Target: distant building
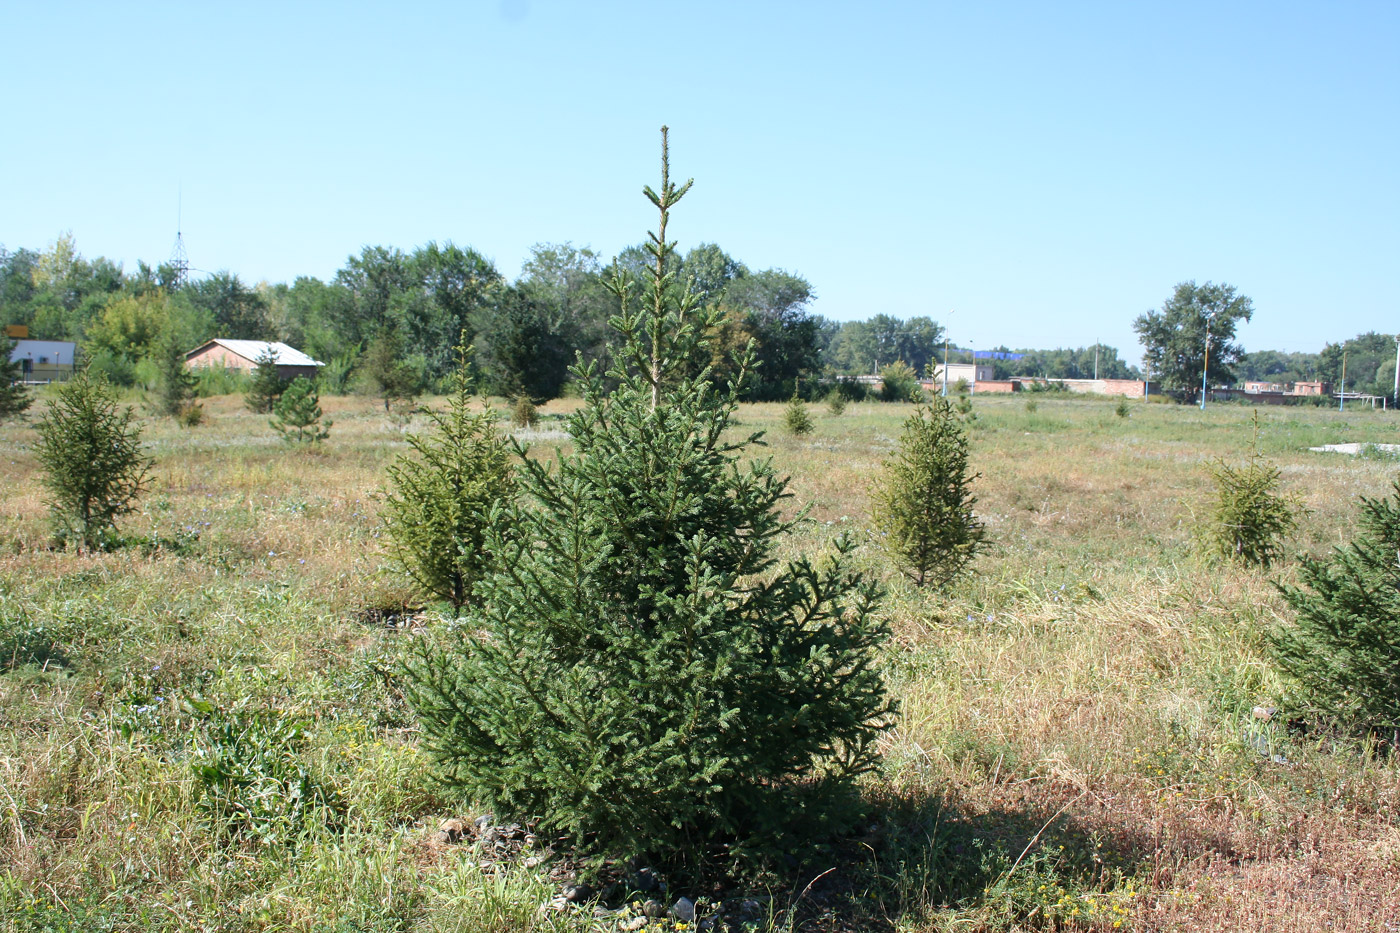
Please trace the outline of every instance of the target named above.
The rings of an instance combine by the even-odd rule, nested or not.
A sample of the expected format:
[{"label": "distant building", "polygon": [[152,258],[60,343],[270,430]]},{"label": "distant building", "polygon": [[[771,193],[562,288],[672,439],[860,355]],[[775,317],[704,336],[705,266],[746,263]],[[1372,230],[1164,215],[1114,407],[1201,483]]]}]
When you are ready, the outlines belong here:
[{"label": "distant building", "polygon": [[1275,392],[1283,392],[1285,389],[1284,384],[1250,380],[1244,383],[1244,391],[1249,394]]},{"label": "distant building", "polygon": [[75,366],[76,344],[72,342],[18,339],[9,353],[10,362],[19,362],[23,381],[27,383],[65,381],[73,374]]},{"label": "distant building", "polygon": [[187,365],[193,368],[212,366],[220,366],[250,373],[258,368],[258,359],[270,350],[275,354],[278,373],[283,380],[290,380],[302,375],[313,379],[324,364],[283,343],[251,340],[216,338],[187,353],[185,358]]},{"label": "distant building", "polygon": [[[993,381],[995,370],[992,364],[970,363],[948,363],[947,367],[948,379],[950,387],[956,385],[960,380],[966,382],[971,387],[980,382]],[[941,388],[944,380],[944,364],[938,362],[934,367],[932,382]]]}]

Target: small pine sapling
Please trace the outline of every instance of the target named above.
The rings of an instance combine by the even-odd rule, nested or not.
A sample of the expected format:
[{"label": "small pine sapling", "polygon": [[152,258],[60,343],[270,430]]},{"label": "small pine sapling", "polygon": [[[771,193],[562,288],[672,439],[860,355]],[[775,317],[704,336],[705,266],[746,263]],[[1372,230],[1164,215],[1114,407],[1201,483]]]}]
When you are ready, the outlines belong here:
[{"label": "small pine sapling", "polygon": [[805,404],[795,392],[784,412],[784,422],[788,431],[795,436],[805,436],[813,431],[813,422]]},{"label": "small pine sapling", "polygon": [[285,384],[278,370],[278,356],[276,351],[269,346],[258,355],[250,382],[244,396],[246,408],[256,413],[267,414],[273,411],[283,391]]},{"label": "small pine sapling", "polygon": [[185,364],[185,355],[180,346],[171,335],[160,340],[155,349],[156,379],[151,401],[156,414],[174,419],[182,426],[196,426],[204,421],[204,413],[202,407],[195,398],[198,379]]},{"label": "small pine sapling", "polygon": [[329,430],[334,423],[328,420],[322,423],[322,410],[319,404],[319,395],[315,382],[303,376],[298,376],[285,389],[274,410],[274,417],[269,423],[288,443],[315,444],[329,436]]},{"label": "small pine sapling", "polygon": [[23,384],[23,375],[20,363],[10,358],[14,345],[8,338],[0,337],[0,420],[20,416],[32,403],[32,397]]},{"label": "small pine sapling", "polygon": [[1206,533],[1214,550],[1220,555],[1246,564],[1267,567],[1278,557],[1282,540],[1296,525],[1298,504],[1295,499],[1278,495],[1281,474],[1277,467],[1262,458],[1259,452],[1260,425],[1257,410],[1253,419],[1254,436],[1250,457],[1244,465],[1236,467],[1219,460],[1209,467],[1216,489],[1211,523]]},{"label": "small pine sapling", "polygon": [[409,435],[407,441],[414,455],[401,456],[388,470],[391,488],[385,500],[388,551],[400,570],[426,592],[451,604],[455,615],[472,600],[474,589],[491,567],[484,540],[491,510],[512,497],[514,487],[507,444],[495,427],[493,414],[484,407],[473,411],[474,396],[466,349],[459,346],[453,391],[446,412],[428,412],[432,428],[424,435]]},{"label": "small pine sapling", "polygon": [[135,502],[145,488],[151,461],[142,452],[139,426],[133,424],[133,408],[119,405],[114,390],[103,375],[86,368],[58,388],[51,404],[36,426],[40,438],[35,450],[44,474],[42,482],[47,490],[50,514],[58,538],[88,551],[115,545],[116,519],[135,510]]},{"label": "small pine sapling", "polygon": [[1122,419],[1126,419],[1130,417],[1130,407],[1126,397],[1120,395],[1115,408],[1115,414]]},{"label": "small pine sapling", "polygon": [[363,372],[382,399],[386,413],[391,413],[393,402],[409,409],[423,387],[418,371],[401,357],[401,342],[394,330],[386,329],[380,332],[370,344],[362,362]]},{"label": "small pine sapling", "polygon": [[939,399],[919,407],[906,421],[897,452],[884,464],[884,472],[875,491],[875,522],[886,536],[886,545],[916,585],[935,584],[943,587],[969,567],[983,539],[984,525],[975,517],[971,484],[980,474],[968,474],[968,445],[965,433],[947,400]]},{"label": "small pine sapling", "polygon": [[549,463],[524,457],[516,477],[524,496],[492,512],[485,543],[499,570],[483,581],[464,622],[418,642],[404,679],[429,749],[452,786],[504,818],[538,817],[541,833],[569,833],[583,855],[698,865],[718,855],[764,862],[849,818],[855,778],[876,765],[876,739],[892,717],[874,653],[888,631],[875,612],[878,590],[848,565],[849,544],[821,566],[802,557],[783,565],[775,553],[794,524],[779,512],[788,488],[767,460],[740,462],[759,437],[734,440],[729,433],[753,356],[747,350],[722,390],[710,380],[710,348],[723,311],[705,307],[676,277],[674,244],[666,236],[670,210],[690,187],[670,181],[663,134],[662,184],[645,192],[660,214],[659,230],[650,239],[645,299],[637,303],[632,278],[615,266],[612,287],[620,302],[606,372],[594,362],[573,367],[585,403],[567,419],[572,446]]},{"label": "small pine sapling", "polygon": [[1276,662],[1301,685],[1307,698],[1323,716],[1353,725],[1383,729],[1392,746],[1400,750],[1400,558],[1400,483],[1397,479],[1388,498],[1362,498],[1359,534],[1345,547],[1336,548],[1328,560],[1303,557],[1299,571],[1302,586],[1279,585],[1283,595],[1296,614],[1296,622],[1271,634],[1269,645]]},{"label": "small pine sapling", "polygon": [[513,425],[518,428],[533,428],[539,423],[539,416],[537,407],[527,395],[519,395],[514,400],[511,411],[511,420]]},{"label": "small pine sapling", "polygon": [[844,412],[848,403],[842,392],[838,389],[834,389],[826,395],[826,402],[829,412],[834,416],[840,417]]}]

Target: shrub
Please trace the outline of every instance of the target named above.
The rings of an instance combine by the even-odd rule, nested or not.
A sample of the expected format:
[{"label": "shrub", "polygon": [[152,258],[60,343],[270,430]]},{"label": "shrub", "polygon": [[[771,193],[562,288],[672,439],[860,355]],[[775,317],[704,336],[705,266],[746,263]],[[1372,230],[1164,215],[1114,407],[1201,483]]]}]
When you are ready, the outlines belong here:
[{"label": "shrub", "polygon": [[831,414],[838,417],[842,415],[846,409],[847,401],[843,393],[838,389],[833,389],[826,395],[826,404]]},{"label": "shrub", "polygon": [[223,395],[245,393],[251,381],[250,377],[242,370],[235,367],[210,365],[195,368],[196,384],[195,393],[198,398],[206,398]]},{"label": "shrub", "polygon": [[387,469],[392,487],[385,501],[389,553],[402,572],[428,593],[451,604],[455,613],[470,601],[476,585],[491,566],[484,548],[485,530],[491,509],[512,497],[513,483],[506,444],[495,428],[490,411],[472,412],[473,394],[466,349],[459,347],[454,389],[445,413],[429,412],[432,428],[427,435],[409,435],[407,441],[416,456],[401,456]]},{"label": "shrub", "polygon": [[922,387],[914,370],[904,361],[897,361],[882,368],[880,372],[882,383],[880,394],[883,401],[916,402],[922,398]]},{"label": "shrub", "polygon": [[[539,816],[543,832],[569,832],[582,854],[613,858],[652,857],[671,863],[727,852],[751,859],[773,854],[788,832],[822,833],[841,820],[856,776],[875,766],[875,739],[893,712],[873,662],[887,630],[874,614],[878,590],[848,566],[846,543],[825,567],[802,558],[779,566],[773,552],[793,525],[778,510],[788,491],[768,461],[738,462],[758,437],[729,439],[743,378],[718,391],[706,374],[710,336],[722,312],[704,308],[674,276],[674,248],[666,233],[670,210],[689,187],[672,184],[664,154],[662,184],[645,192],[660,211],[660,229],[649,242],[648,295],[638,308],[627,273],[616,269],[611,284],[620,304],[606,373],[594,362],[574,367],[586,404],[568,418],[573,447],[549,465],[525,458],[518,477],[525,497],[493,513],[486,542],[500,569],[482,583],[479,605],[435,643],[421,639],[405,679],[425,740],[449,782],[502,817]],[[748,372],[753,359],[747,350],[735,372]]]},{"label": "shrub", "polygon": [[1359,534],[1345,547],[1335,548],[1329,559],[1302,558],[1300,570],[1301,586],[1281,585],[1280,590],[1297,615],[1296,622],[1270,635],[1272,654],[1281,667],[1301,684],[1318,709],[1345,721],[1389,729],[1392,744],[1400,748],[1400,560],[1400,480],[1395,481],[1390,497],[1379,499],[1362,498]]},{"label": "shrub", "polygon": [[166,335],[155,348],[152,361],[157,372],[152,397],[153,406],[158,415],[172,418],[183,426],[193,426],[203,422],[203,410],[195,400],[197,377],[186,367],[184,352],[173,336]]},{"label": "shrub", "polygon": [[[254,839],[268,845],[293,843],[305,831],[312,816],[335,812],[337,803],[331,791],[314,778],[296,752],[304,734],[298,723],[263,715],[214,713],[203,725],[191,764],[196,780],[196,802],[221,836]],[[209,714],[213,706],[196,700],[195,710]]]},{"label": "shrub", "polygon": [[1130,416],[1130,407],[1126,397],[1120,395],[1115,408],[1115,413],[1119,418],[1126,419]]},{"label": "shrub", "polygon": [[1038,409],[1038,404],[1036,400],[1032,398],[1030,398],[1025,401],[1025,409],[1027,413],[1034,414]]},{"label": "shrub", "polygon": [[518,428],[533,428],[539,423],[539,416],[537,407],[528,396],[522,395],[516,397],[512,405],[511,414],[512,424]]},{"label": "shrub", "polygon": [[245,407],[258,414],[272,413],[286,385],[277,368],[277,354],[269,347],[260,354],[255,361],[256,367],[253,371],[245,395]]},{"label": "shrub", "polygon": [[1214,550],[1221,555],[1250,565],[1269,566],[1278,555],[1281,540],[1296,524],[1296,502],[1277,494],[1281,476],[1277,468],[1260,457],[1258,450],[1259,431],[1258,412],[1254,413],[1254,439],[1249,460],[1243,466],[1233,467],[1219,460],[1209,468],[1216,486],[1216,497],[1208,535]]},{"label": "shrub", "polygon": [[798,395],[794,394],[784,412],[784,423],[789,432],[797,436],[804,436],[812,432],[813,422],[805,404]]},{"label": "shrub", "polygon": [[298,376],[285,389],[274,410],[274,417],[269,423],[288,443],[300,443],[315,444],[329,436],[329,428],[333,426],[332,421],[321,422],[322,415],[317,387],[313,381],[303,376]]},{"label": "shrub", "polygon": [[11,361],[10,357],[14,344],[7,338],[0,335],[0,420],[18,416],[24,412],[32,403],[32,398],[23,384],[21,367],[18,361]]},{"label": "shrub", "polygon": [[945,585],[964,571],[973,559],[985,533],[982,523],[976,519],[971,484],[978,474],[968,475],[968,446],[964,432],[947,400],[939,399],[920,407],[905,422],[897,453],[887,461],[874,494],[876,524],[887,535],[887,545],[916,585]]},{"label": "shrub", "polygon": [[41,483],[47,488],[50,513],[58,538],[90,550],[114,544],[116,519],[135,510],[135,502],[145,488],[150,462],[142,453],[139,427],[131,424],[135,412],[128,406],[119,408],[114,391],[104,376],[85,369],[57,388],[50,406],[36,426],[40,438],[36,450],[44,475]]},{"label": "shrub", "polygon": [[379,332],[371,342],[361,362],[362,371],[374,392],[382,398],[386,414],[390,412],[394,402],[409,407],[421,391],[423,379],[418,369],[407,360],[401,358],[401,342],[396,332],[388,327]]},{"label": "shrub", "polygon": [[956,409],[957,413],[967,421],[973,421],[976,417],[973,411],[973,404],[971,396],[966,394],[960,394],[957,398]]}]

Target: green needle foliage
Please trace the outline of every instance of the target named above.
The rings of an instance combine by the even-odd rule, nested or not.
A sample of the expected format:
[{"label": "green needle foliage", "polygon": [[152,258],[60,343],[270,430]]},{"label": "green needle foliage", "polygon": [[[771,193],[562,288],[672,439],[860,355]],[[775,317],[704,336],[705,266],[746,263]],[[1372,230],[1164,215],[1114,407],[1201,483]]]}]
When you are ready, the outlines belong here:
[{"label": "green needle foliage", "polygon": [[159,415],[173,418],[185,426],[195,426],[203,421],[203,409],[195,399],[198,378],[185,366],[185,354],[174,338],[167,335],[156,347],[155,358],[157,373],[152,399],[154,409]]},{"label": "green needle foliage", "polygon": [[1222,556],[1250,565],[1269,566],[1278,556],[1282,539],[1296,524],[1297,502],[1277,493],[1281,477],[1280,470],[1260,456],[1258,449],[1260,427],[1257,411],[1254,415],[1254,441],[1249,460],[1243,466],[1233,467],[1221,460],[1209,467],[1216,486],[1216,499],[1208,534],[1214,550]]},{"label": "green needle foliage", "polygon": [[32,397],[22,383],[22,370],[18,361],[11,361],[10,357],[14,344],[7,338],[0,335],[0,420],[20,416],[32,403]]},{"label": "green needle foliage", "polygon": [[319,395],[315,382],[303,376],[299,376],[285,388],[274,409],[274,417],[269,424],[289,443],[315,444],[329,436],[329,429],[334,423],[328,420],[321,424],[322,411],[319,405]]},{"label": "green needle foliage", "polygon": [[511,411],[511,420],[513,425],[519,428],[533,428],[539,423],[539,415],[536,405],[528,396],[520,395],[514,400]]},{"label": "green needle foliage", "polygon": [[1119,418],[1126,419],[1130,416],[1130,407],[1126,397],[1120,395],[1115,407],[1115,413]]},{"label": "green needle foliage", "polygon": [[844,395],[838,389],[833,389],[826,397],[826,401],[828,409],[833,416],[841,416],[844,412],[847,405],[847,401]]},{"label": "green needle foliage", "polygon": [[785,424],[789,432],[797,436],[805,436],[813,431],[813,422],[805,404],[795,393],[787,407],[784,414]]},{"label": "green needle foliage", "polygon": [[251,380],[245,395],[245,406],[254,413],[264,414],[272,412],[281,396],[285,384],[280,375],[277,366],[277,354],[270,346],[258,356]]},{"label": "green needle foliage", "polygon": [[963,428],[949,403],[941,398],[920,406],[906,421],[897,452],[887,462],[875,493],[875,522],[886,535],[886,544],[916,585],[946,585],[964,571],[976,555],[985,531],[972,510],[976,501],[970,486],[979,474],[968,474],[968,444]]},{"label": "green needle foliage", "polygon": [[59,539],[87,550],[101,549],[116,543],[115,526],[117,518],[134,511],[136,500],[145,487],[150,461],[142,454],[139,427],[131,423],[135,413],[129,406],[119,407],[115,392],[102,374],[84,369],[68,382],[59,386],[52,402],[36,426],[40,439],[35,451],[44,472],[42,481],[49,494],[50,515]]},{"label": "green needle foliage", "polygon": [[1359,535],[1345,548],[1336,548],[1328,560],[1303,557],[1300,570],[1301,586],[1281,585],[1280,590],[1297,614],[1296,623],[1275,633],[1269,641],[1277,662],[1304,687],[1308,697],[1325,716],[1365,726],[1387,728],[1392,744],[1400,748],[1400,480],[1396,480],[1391,497],[1379,499],[1362,498]]},{"label": "green needle foliage", "polygon": [[507,445],[494,426],[494,415],[488,410],[473,411],[473,390],[466,349],[459,346],[453,391],[446,412],[429,412],[433,428],[425,435],[409,435],[407,441],[415,455],[402,456],[387,469],[392,487],[385,501],[388,550],[398,567],[424,591],[451,604],[455,613],[470,602],[476,585],[491,567],[484,548],[486,528],[491,510],[512,497],[514,486]]},{"label": "green needle foliage", "polygon": [[690,187],[671,182],[663,130],[662,184],[644,192],[660,212],[659,230],[650,237],[645,301],[634,303],[629,277],[615,267],[612,286],[622,308],[611,324],[621,336],[605,373],[594,362],[573,368],[586,403],[568,419],[573,448],[550,463],[524,458],[518,478],[525,496],[492,514],[485,540],[500,569],[480,584],[478,604],[435,645],[424,639],[405,677],[429,748],[449,783],[501,815],[540,818],[543,831],[571,833],[581,854],[698,866],[724,849],[751,865],[799,834],[827,833],[850,813],[854,778],[875,766],[877,735],[890,724],[892,707],[875,666],[875,650],[888,631],[875,614],[877,587],[849,568],[847,543],[820,567],[803,557],[780,566],[774,552],[793,526],[778,512],[788,488],[767,460],[739,462],[760,438],[726,439],[753,357],[736,360],[737,378],[721,391],[710,381],[710,346],[721,312],[700,309],[696,296],[675,280],[674,244],[667,240],[668,213]]}]

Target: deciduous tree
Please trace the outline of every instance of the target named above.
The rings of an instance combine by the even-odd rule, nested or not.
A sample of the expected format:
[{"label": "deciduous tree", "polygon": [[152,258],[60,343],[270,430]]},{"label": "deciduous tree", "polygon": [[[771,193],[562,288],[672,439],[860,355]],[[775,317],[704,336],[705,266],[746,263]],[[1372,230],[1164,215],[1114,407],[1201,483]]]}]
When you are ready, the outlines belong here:
[{"label": "deciduous tree", "polygon": [[1160,311],[1147,311],[1133,323],[1144,349],[1144,357],[1154,380],[1159,382],[1163,390],[1183,402],[1200,393],[1206,357],[1207,333],[1210,341],[1208,383],[1215,385],[1234,382],[1233,367],[1243,355],[1243,348],[1233,341],[1238,323],[1252,319],[1253,307],[1250,298],[1238,294],[1233,285],[1208,283],[1199,286],[1193,281],[1179,283]]}]

